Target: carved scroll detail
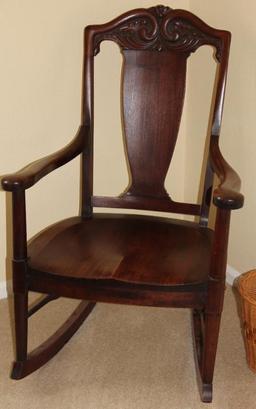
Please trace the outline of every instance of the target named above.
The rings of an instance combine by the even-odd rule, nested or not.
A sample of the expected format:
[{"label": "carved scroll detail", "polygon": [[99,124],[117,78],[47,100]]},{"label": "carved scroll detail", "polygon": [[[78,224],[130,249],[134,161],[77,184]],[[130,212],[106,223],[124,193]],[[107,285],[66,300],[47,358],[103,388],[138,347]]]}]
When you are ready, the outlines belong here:
[{"label": "carved scroll detail", "polygon": [[166,16],[169,12],[173,10],[173,9],[168,6],[158,5],[159,6],[151,7],[147,10],[152,13],[157,19],[161,19]]},{"label": "carved scroll detail", "polygon": [[220,62],[222,51],[222,44],[221,39],[207,34],[200,29],[189,20],[178,16],[173,9],[163,6],[156,6],[139,12],[138,14],[121,20],[119,24],[113,28],[106,29],[106,31],[100,33],[96,33],[94,39],[94,56],[99,52],[100,43],[104,40],[110,40],[114,41],[123,49],[127,49],[159,51],[163,51],[174,50],[189,54],[204,44],[213,45],[216,49],[216,57]]},{"label": "carved scroll detail", "polygon": [[163,35],[165,44],[167,49],[174,49],[182,51],[187,51],[190,53],[196,51],[197,48],[205,44],[211,45],[216,48],[216,57],[219,61],[221,58],[221,43],[220,39],[207,35],[189,22],[184,19],[176,18],[172,19],[168,19],[165,23],[163,30]]}]

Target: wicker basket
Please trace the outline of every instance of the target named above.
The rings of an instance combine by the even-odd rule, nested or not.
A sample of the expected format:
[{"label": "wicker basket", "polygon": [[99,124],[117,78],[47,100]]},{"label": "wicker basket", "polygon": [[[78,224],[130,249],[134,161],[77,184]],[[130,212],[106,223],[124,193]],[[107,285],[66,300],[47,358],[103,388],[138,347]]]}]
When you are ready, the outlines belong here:
[{"label": "wicker basket", "polygon": [[252,270],[240,276],[238,282],[238,289],[241,296],[242,317],[243,321],[243,328],[245,343],[247,359],[250,369],[256,372],[256,270]]}]

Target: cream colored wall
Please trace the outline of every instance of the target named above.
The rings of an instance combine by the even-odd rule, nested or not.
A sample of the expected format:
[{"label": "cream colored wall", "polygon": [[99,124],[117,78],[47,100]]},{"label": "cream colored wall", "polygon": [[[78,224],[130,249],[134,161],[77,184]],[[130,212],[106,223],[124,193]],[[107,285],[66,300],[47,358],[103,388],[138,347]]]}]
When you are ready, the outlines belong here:
[{"label": "cream colored wall", "polygon": [[[232,39],[229,72],[221,138],[221,147],[224,155],[241,176],[242,180],[242,190],[245,196],[245,205],[243,209],[232,213],[231,230],[228,263],[241,273],[256,267],[255,246],[256,222],[255,214],[256,204],[256,192],[255,183],[256,167],[255,163],[256,147],[256,124],[255,120],[256,106],[256,27],[255,22],[256,4],[254,0],[243,1],[221,0],[210,1],[200,0],[191,0],[189,9],[213,26],[226,29],[232,31]],[[187,173],[185,186],[189,186],[189,176],[193,171],[192,161],[189,160],[190,154],[198,155],[199,144],[205,131],[205,124],[202,125],[200,118],[201,114],[199,107],[202,107],[202,113],[207,115],[208,110],[204,104],[205,99],[208,95],[209,87],[208,79],[213,74],[206,60],[207,54],[204,52],[194,64],[192,70],[196,80],[192,82],[190,97],[193,101],[193,106],[187,111],[187,128],[188,132],[186,144],[187,151],[186,155]],[[196,144],[192,145],[191,135]],[[192,134],[189,129],[193,129]]]},{"label": "cream colored wall", "polygon": [[[63,146],[72,138],[79,124],[80,118],[80,106],[83,28],[87,24],[104,22],[132,8],[153,6],[153,1],[85,0],[52,0],[36,1],[32,0],[12,1],[2,0],[0,15],[0,48],[1,52],[0,75],[0,138],[1,142],[0,165],[0,174],[11,172],[18,169],[34,159],[47,154]],[[102,53],[97,60],[96,71],[97,84],[96,91],[96,155],[95,192],[105,194],[119,193],[125,186],[127,179],[125,166],[121,155],[122,151],[119,116],[119,86],[115,81],[120,69],[120,54],[113,45],[107,44],[102,47]],[[79,161],[76,160],[46,177],[27,192],[28,226],[28,236],[32,235],[51,222],[78,213],[78,185]],[[184,130],[184,118],[181,133],[173,165],[174,177],[167,180],[169,191],[178,199],[183,200],[184,172],[183,168],[185,157]],[[6,208],[6,195],[1,191],[0,199],[0,283],[6,279],[5,257],[6,251],[6,226],[5,222]],[[189,0],[180,1],[164,2],[174,7],[188,8]],[[10,198],[7,194],[8,209],[10,209]],[[10,277],[9,267],[6,278]],[[110,58],[108,52],[114,50]]]}]

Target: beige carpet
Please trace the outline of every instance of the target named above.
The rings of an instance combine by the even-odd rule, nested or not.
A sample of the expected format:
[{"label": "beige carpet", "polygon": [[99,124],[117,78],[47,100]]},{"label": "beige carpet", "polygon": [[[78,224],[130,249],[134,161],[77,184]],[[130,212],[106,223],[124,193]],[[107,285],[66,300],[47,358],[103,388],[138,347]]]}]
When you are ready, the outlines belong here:
[{"label": "beige carpet", "polygon": [[[8,303],[6,299],[0,302],[0,338],[1,342],[0,359],[0,409],[59,409],[185,409],[209,408],[228,409],[256,409],[256,376],[247,367],[234,296],[230,288],[227,291],[215,372],[214,399],[212,404],[202,404],[199,399],[196,382],[190,331],[190,315],[188,310],[161,309],[142,307],[130,307],[114,305],[98,304],[86,322],[65,347],[53,360],[35,373],[23,380],[13,381],[9,379],[10,364],[13,358],[13,354]],[[59,300],[51,303],[33,317],[30,322],[30,347],[33,347],[51,333],[73,308],[76,302],[69,300]]]}]

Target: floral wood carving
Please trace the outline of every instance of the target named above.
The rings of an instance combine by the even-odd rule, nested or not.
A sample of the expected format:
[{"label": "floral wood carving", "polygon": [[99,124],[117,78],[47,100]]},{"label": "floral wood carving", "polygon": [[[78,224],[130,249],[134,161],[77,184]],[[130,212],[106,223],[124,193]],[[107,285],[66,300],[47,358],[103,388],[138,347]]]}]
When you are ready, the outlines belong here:
[{"label": "floral wood carving", "polygon": [[220,62],[222,50],[222,43],[220,38],[207,34],[191,21],[183,17],[179,17],[175,11],[171,8],[160,5],[143,10],[141,9],[136,13],[132,14],[124,19],[120,19],[120,23],[112,25],[103,32],[96,32],[94,38],[94,56],[99,52],[100,44],[103,40],[110,40],[116,42],[122,49],[126,49],[161,51],[175,50],[189,54],[201,46],[206,44],[214,46],[216,50],[216,57]]}]

